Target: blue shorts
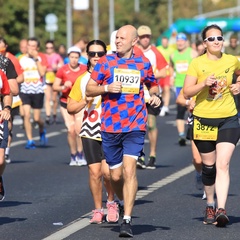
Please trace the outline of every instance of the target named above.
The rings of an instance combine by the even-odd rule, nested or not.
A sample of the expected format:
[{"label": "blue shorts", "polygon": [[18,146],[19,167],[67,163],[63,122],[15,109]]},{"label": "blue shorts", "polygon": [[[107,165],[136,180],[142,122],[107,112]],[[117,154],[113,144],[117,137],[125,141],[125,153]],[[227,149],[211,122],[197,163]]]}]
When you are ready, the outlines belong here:
[{"label": "blue shorts", "polygon": [[136,161],[140,155],[143,148],[145,135],[146,131],[131,131],[133,132],[121,133],[111,133],[103,132],[101,133],[102,137],[102,145],[105,157],[106,157],[106,161],[111,169],[116,168],[122,165],[123,157],[125,155],[130,155],[135,158],[136,158]]},{"label": "blue shorts", "polygon": [[180,93],[180,92],[182,88],[183,87],[176,87],[175,90],[176,88],[175,96],[176,94],[176,99]]}]

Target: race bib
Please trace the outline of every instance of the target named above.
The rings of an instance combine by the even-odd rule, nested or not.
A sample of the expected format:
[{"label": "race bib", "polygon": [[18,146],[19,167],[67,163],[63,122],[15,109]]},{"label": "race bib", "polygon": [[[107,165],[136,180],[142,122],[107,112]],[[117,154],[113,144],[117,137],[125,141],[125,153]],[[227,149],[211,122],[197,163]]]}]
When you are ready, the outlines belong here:
[{"label": "race bib", "polygon": [[201,124],[198,119],[194,119],[193,138],[195,140],[200,140],[215,141],[217,140],[218,132],[218,127],[210,126]]},{"label": "race bib", "polygon": [[131,94],[139,94],[140,86],[140,78],[141,80],[140,72],[139,70],[125,69],[121,69],[115,68],[114,71],[114,82],[116,82],[117,81],[122,83],[122,93]]},{"label": "race bib", "polygon": [[53,72],[47,72],[45,78],[46,79],[46,83],[52,84],[54,82],[55,78],[55,73]]},{"label": "race bib", "polygon": [[37,70],[33,69],[35,70],[28,70],[24,71],[24,82],[28,83],[32,82],[35,83],[39,81],[40,77],[40,76]]},{"label": "race bib", "polygon": [[188,69],[189,65],[189,63],[187,62],[177,62],[176,65],[176,71],[179,73],[186,73]]}]

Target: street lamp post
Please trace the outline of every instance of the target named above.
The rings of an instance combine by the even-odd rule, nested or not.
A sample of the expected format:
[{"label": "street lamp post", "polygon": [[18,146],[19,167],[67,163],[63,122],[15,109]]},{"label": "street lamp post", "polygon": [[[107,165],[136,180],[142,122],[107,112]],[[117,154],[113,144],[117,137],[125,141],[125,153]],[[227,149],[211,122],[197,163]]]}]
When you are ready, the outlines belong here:
[{"label": "street lamp post", "polygon": [[111,38],[111,34],[115,29],[115,23],[114,8],[114,0],[109,0],[109,39]]},{"label": "street lamp post", "polygon": [[29,19],[29,37],[33,37],[35,35],[34,30],[35,24],[34,20],[35,22],[34,13],[34,0],[29,0],[29,13],[28,11]]},{"label": "street lamp post", "polygon": [[172,24],[173,22],[173,8],[172,4],[173,4],[172,0],[168,0],[168,25],[169,29]]},{"label": "street lamp post", "polygon": [[99,39],[99,25],[98,16],[99,18],[98,9],[98,0],[93,0],[93,25],[94,35],[94,39]]},{"label": "street lamp post", "polygon": [[67,48],[71,47],[72,45],[72,5],[71,0],[66,0],[66,14],[67,30],[66,28],[67,32]]}]

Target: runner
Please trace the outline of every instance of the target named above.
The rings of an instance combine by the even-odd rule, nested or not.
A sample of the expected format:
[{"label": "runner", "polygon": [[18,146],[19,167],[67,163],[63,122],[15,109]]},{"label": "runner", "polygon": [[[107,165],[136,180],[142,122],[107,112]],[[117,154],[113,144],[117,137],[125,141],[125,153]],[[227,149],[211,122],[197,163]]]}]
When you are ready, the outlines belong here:
[{"label": "runner", "polygon": [[3,183],[3,176],[2,178],[5,168],[5,148],[7,147],[8,139],[8,119],[9,121],[11,115],[11,111],[12,97],[10,93],[10,89],[7,77],[6,76],[3,71],[0,70],[0,79],[1,85],[0,83],[1,89],[0,87],[1,101],[1,105],[3,105],[3,109],[0,112],[0,201],[3,201],[5,197],[5,191]]},{"label": "runner", "polygon": [[[234,150],[240,135],[240,129],[238,120],[237,111],[233,95],[240,94],[240,80],[238,76],[237,83],[232,84],[232,77],[234,72],[240,70],[240,64],[238,60],[235,56],[229,55],[222,53],[222,49],[224,40],[222,29],[217,25],[208,25],[202,32],[202,38],[206,49],[206,53],[192,61],[188,69],[184,84],[183,92],[185,98],[190,98],[196,95],[196,104],[193,111],[194,119],[194,130],[193,139],[201,155],[202,161],[202,177],[207,199],[207,205],[204,218],[204,224],[216,224],[220,227],[224,227],[229,221],[225,208],[227,199],[230,181],[229,170],[230,161]],[[217,209],[215,203],[214,196],[215,190],[217,199]]]},{"label": "runner", "polygon": [[27,142],[25,146],[26,149],[35,149],[36,147],[35,141],[33,141],[33,137],[31,119],[31,113],[33,110],[33,118],[35,123],[37,123],[39,129],[40,143],[41,147],[47,145],[46,130],[44,127],[44,122],[41,117],[41,109],[43,108],[44,94],[43,82],[43,78],[46,72],[47,64],[47,60],[44,53],[39,52],[40,43],[38,39],[34,37],[28,38],[28,50],[27,54],[22,55],[19,60],[20,64],[24,71],[23,73],[24,81],[21,85],[20,90],[20,97],[22,101],[23,107],[24,121],[24,125],[27,138]]},{"label": "runner", "polygon": [[[57,53],[55,51],[54,41],[53,40],[49,40],[45,42],[46,56],[48,63],[47,69],[45,77],[45,110],[46,116],[45,123],[49,125],[51,123],[56,123],[57,117],[58,98],[57,100],[58,93],[55,91],[53,91],[52,86],[55,79],[55,75],[58,69],[63,66],[63,61],[60,55]],[[53,118],[51,122],[51,119],[51,111],[53,114]],[[51,100],[52,102],[52,107],[51,104]]]},{"label": "runner", "polygon": [[[10,79],[10,89],[13,84],[14,84],[14,89],[18,89],[17,83],[19,84],[23,82],[23,70],[20,65],[18,60],[14,55],[7,51],[8,46],[7,43],[6,39],[2,37],[0,37],[0,54],[1,54],[9,59],[13,64],[17,75],[13,76],[13,80]],[[12,101],[12,106],[11,117],[9,121],[8,122],[9,132],[8,141],[8,145],[6,149],[5,150],[5,159],[6,163],[11,163],[10,154],[10,148],[12,140],[12,135],[13,121],[15,116],[19,115],[20,111],[19,108],[22,103],[20,98],[19,95],[14,95]],[[5,71],[6,73],[10,71],[12,71],[6,68]],[[5,68],[4,66],[1,66],[1,70]]]},{"label": "runner", "polygon": [[76,114],[84,109],[84,117],[80,134],[82,138],[83,148],[88,165],[89,175],[89,185],[93,198],[95,207],[90,223],[101,223],[104,219],[104,212],[102,206],[102,194],[103,196],[102,181],[104,182],[107,194],[107,214],[106,218],[108,222],[117,222],[119,217],[118,208],[117,204],[114,201],[114,193],[111,186],[109,168],[106,162],[102,148],[102,141],[100,131],[100,127],[101,121],[100,117],[101,111],[101,96],[87,98],[85,95],[86,85],[90,78],[90,75],[94,67],[100,58],[106,54],[106,44],[100,40],[93,40],[88,43],[86,50],[89,56],[88,67],[87,71],[79,77],[74,84],[68,99],[67,109],[70,114]]},{"label": "runner", "polygon": [[125,25],[118,30],[116,37],[117,54],[112,54],[102,57],[95,66],[90,79],[87,85],[86,94],[89,97],[94,97],[102,94],[102,104],[101,125],[103,150],[110,169],[111,181],[112,186],[120,201],[120,205],[124,202],[124,212],[123,221],[121,225],[119,237],[133,237],[131,222],[131,217],[137,189],[136,162],[143,148],[146,129],[147,115],[146,105],[144,98],[143,83],[147,86],[151,96],[149,100],[149,104],[159,106],[161,101],[157,94],[159,94],[159,90],[156,79],[153,74],[152,67],[148,59],[143,56],[137,55],[133,52],[133,46],[138,42],[137,30],[131,25]]},{"label": "runner", "polygon": [[83,166],[88,164],[84,158],[81,138],[79,135],[81,129],[83,116],[83,111],[72,115],[67,112],[67,102],[68,96],[74,83],[79,76],[86,72],[86,66],[78,63],[78,60],[81,54],[80,49],[74,46],[69,48],[68,51],[69,63],[64,65],[58,70],[56,74],[56,78],[53,84],[53,91],[61,92],[60,103],[60,110],[64,120],[66,126],[68,131],[67,137],[71,156],[69,166]]},{"label": "runner", "polygon": [[[143,25],[137,29],[139,40],[136,46],[140,49],[146,58],[148,58],[152,66],[154,74],[157,80],[158,80],[166,76],[166,69],[168,64],[160,52],[156,48],[156,47],[151,44],[151,37],[152,33],[150,27]],[[147,169],[156,169],[156,148],[158,136],[158,130],[156,122],[156,118],[160,112],[160,108],[155,108],[151,106],[148,102],[150,96],[148,91],[145,86],[144,96],[145,94],[145,101],[147,102],[148,120],[148,135],[150,146],[150,151],[147,165],[146,166]],[[139,168],[145,168],[145,161],[142,155],[138,160],[137,164]],[[133,50],[137,53],[137,47]]]},{"label": "runner", "polygon": [[175,50],[173,47],[169,46],[169,42],[168,38],[164,36],[161,40],[161,45],[159,46],[157,46],[158,51],[163,55],[165,59],[168,63],[167,69],[167,74],[165,78],[160,78],[159,80],[159,84],[162,89],[162,93],[163,101],[164,104],[159,115],[162,116],[168,115],[169,113],[169,106],[171,95],[171,88],[173,83],[172,78],[173,80],[173,70],[170,66],[170,57],[174,50]]},{"label": "runner", "polygon": [[[198,55],[196,51],[189,47],[188,46],[188,41],[187,37],[184,33],[180,33],[176,36],[176,40],[177,48],[172,54],[170,57],[170,61],[171,67],[173,67],[175,72],[174,87],[175,85],[176,95],[176,99],[179,94],[179,93],[182,88],[184,83],[184,80],[190,61]],[[185,146],[186,144],[185,129],[185,114],[187,110],[188,109],[184,106],[177,104],[177,111],[176,122],[179,138],[178,142],[180,146]]]}]

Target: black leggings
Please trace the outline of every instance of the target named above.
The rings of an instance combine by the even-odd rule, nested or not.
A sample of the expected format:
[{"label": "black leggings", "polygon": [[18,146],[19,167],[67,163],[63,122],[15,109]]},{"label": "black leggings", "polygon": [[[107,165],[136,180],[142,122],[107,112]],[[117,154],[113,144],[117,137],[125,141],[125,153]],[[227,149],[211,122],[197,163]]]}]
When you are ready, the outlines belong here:
[{"label": "black leggings", "polygon": [[185,114],[187,110],[187,108],[186,107],[179,104],[177,104],[177,114],[176,119],[179,119],[184,120],[185,118]]},{"label": "black leggings", "polygon": [[225,128],[227,129],[223,129],[218,132],[218,137],[216,141],[210,141],[194,140],[194,142],[200,153],[208,153],[213,151],[216,150],[216,144],[222,142],[228,142],[233,144],[236,145],[239,139],[240,135],[240,128]]},{"label": "black leggings", "polygon": [[82,137],[82,142],[84,154],[88,165],[95,163],[101,163],[102,160],[106,158],[105,157],[102,148],[102,141],[100,141],[93,139]]}]

